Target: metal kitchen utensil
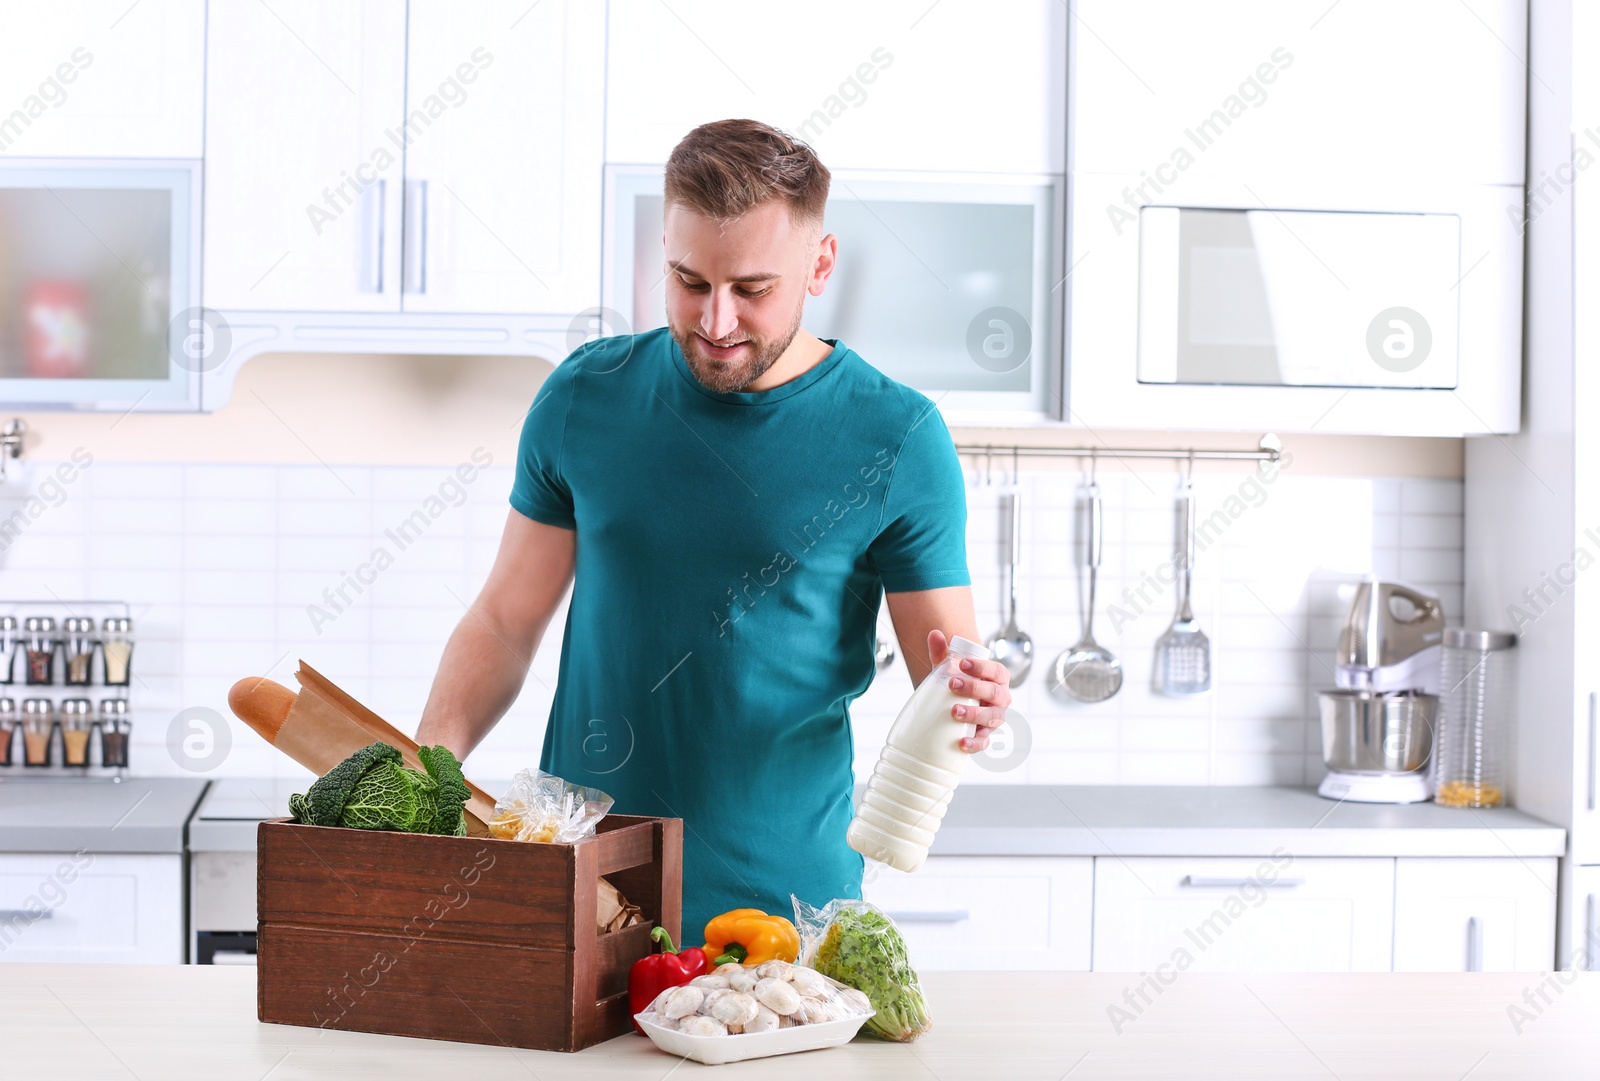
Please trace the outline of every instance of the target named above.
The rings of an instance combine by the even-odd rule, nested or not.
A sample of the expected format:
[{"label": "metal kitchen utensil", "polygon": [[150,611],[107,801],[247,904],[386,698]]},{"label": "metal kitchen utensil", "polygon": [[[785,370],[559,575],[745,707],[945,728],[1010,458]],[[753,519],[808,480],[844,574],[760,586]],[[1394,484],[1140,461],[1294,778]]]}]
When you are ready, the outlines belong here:
[{"label": "metal kitchen utensil", "polygon": [[1031,670],[1033,646],[1031,637],[1019,629],[1017,624],[1016,573],[1020,557],[1020,533],[1021,523],[1020,494],[1013,492],[1004,497],[1009,509],[1008,525],[1006,579],[1008,601],[1004,628],[991,635],[985,643],[995,659],[1001,662],[1010,673],[1009,686],[1014,687],[1021,685]]},{"label": "metal kitchen utensil", "polygon": [[876,670],[881,672],[893,664],[896,657],[896,651],[891,640],[884,638],[881,634],[876,637],[875,644],[875,660]]},{"label": "metal kitchen utensil", "polygon": [[1191,607],[1191,573],[1196,550],[1195,501],[1191,476],[1186,475],[1178,495],[1180,549],[1177,554],[1180,569],[1177,610],[1173,622],[1157,642],[1154,669],[1154,685],[1157,692],[1168,695],[1191,695],[1207,692],[1211,686],[1209,639],[1199,628]]},{"label": "metal kitchen utensil", "polygon": [[1093,637],[1092,628],[1096,599],[1097,576],[1102,554],[1102,523],[1103,511],[1099,486],[1092,479],[1088,487],[1087,604],[1083,635],[1079,642],[1063,652],[1054,662],[1049,690],[1054,697],[1065,701],[1100,702],[1114,696],[1120,688],[1123,676],[1119,661],[1107,650],[1097,644]]}]

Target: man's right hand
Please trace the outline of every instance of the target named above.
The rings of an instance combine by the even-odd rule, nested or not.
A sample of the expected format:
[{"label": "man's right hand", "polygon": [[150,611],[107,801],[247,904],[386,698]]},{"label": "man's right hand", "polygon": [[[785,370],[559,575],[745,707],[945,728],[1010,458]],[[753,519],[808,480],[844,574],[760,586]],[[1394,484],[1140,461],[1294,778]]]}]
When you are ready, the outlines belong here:
[{"label": "man's right hand", "polygon": [[571,582],[575,563],[576,532],[540,523],[513,509],[509,514],[496,559],[486,583],[451,636],[445,648],[416,736],[419,745],[443,744],[463,761],[512,705],[523,686],[534,652]]}]

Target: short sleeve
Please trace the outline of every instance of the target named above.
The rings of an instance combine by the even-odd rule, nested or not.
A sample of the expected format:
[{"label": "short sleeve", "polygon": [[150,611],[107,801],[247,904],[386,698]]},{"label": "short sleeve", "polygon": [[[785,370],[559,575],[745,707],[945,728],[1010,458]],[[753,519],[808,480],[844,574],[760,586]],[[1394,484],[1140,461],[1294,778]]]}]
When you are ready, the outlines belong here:
[{"label": "short sleeve", "polygon": [[510,501],[513,508],[530,519],[566,529],[576,529],[573,495],[562,472],[562,455],[577,366],[573,354],[547,377],[536,396],[524,421]]},{"label": "short sleeve", "polygon": [[891,470],[879,532],[869,546],[868,556],[881,578],[886,592],[910,592],[970,584],[966,555],[966,514],[965,485],[958,456],[944,421],[931,403],[904,438]]}]

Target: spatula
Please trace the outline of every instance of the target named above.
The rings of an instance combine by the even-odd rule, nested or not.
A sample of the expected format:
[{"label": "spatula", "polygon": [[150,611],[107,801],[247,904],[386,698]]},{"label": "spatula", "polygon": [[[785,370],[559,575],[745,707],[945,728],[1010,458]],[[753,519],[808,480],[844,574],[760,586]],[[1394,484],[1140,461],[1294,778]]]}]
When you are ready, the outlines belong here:
[{"label": "spatula", "polygon": [[1178,493],[1179,544],[1176,556],[1180,571],[1177,611],[1173,623],[1157,642],[1154,669],[1154,689],[1161,694],[1178,696],[1205,693],[1211,686],[1209,639],[1199,628],[1191,607],[1191,575],[1196,547],[1195,501],[1191,476],[1185,476]]}]

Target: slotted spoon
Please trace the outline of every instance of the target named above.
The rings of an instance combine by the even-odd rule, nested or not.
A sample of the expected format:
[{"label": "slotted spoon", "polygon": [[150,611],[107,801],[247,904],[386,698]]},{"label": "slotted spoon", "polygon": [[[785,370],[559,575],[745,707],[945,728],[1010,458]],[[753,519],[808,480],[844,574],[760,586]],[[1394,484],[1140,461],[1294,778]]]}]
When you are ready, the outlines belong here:
[{"label": "slotted spoon", "polygon": [[1179,490],[1178,501],[1180,547],[1176,554],[1181,572],[1178,585],[1178,604],[1173,623],[1157,642],[1154,669],[1154,689],[1161,694],[1178,696],[1205,693],[1211,686],[1209,639],[1200,629],[1191,609],[1191,577],[1196,548],[1195,503],[1192,478],[1186,475]]},{"label": "slotted spoon", "polygon": [[1095,481],[1088,484],[1087,605],[1083,635],[1079,642],[1065,650],[1054,662],[1049,689],[1051,695],[1063,701],[1100,702],[1115,696],[1122,683],[1123,673],[1118,659],[1094,641],[1092,629],[1096,599],[1097,578],[1102,549],[1102,509],[1100,489]]}]

